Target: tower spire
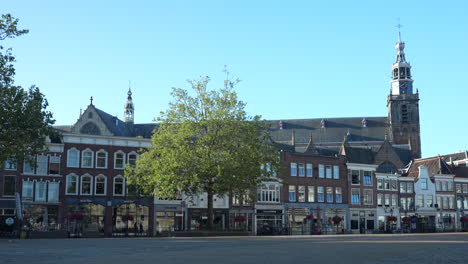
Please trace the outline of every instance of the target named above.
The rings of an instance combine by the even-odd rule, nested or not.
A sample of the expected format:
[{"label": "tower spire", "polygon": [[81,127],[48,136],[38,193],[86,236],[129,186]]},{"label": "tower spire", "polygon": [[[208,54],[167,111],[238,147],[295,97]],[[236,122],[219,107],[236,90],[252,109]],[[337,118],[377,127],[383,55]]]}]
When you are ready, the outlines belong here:
[{"label": "tower spire", "polygon": [[124,121],[127,123],[133,123],[134,121],[134,106],[132,98],[131,83],[129,80],[129,88],[127,94],[127,100],[124,106]]}]

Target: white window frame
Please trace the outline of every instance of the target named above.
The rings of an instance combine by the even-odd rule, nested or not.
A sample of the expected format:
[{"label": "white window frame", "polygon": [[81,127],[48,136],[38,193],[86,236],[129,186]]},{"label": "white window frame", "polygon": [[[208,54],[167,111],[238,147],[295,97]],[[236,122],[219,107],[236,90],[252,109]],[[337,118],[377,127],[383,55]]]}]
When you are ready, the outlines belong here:
[{"label": "white window frame", "polygon": [[[93,176],[92,176],[88,174],[85,174],[80,177],[80,194],[83,195],[92,195],[93,193]],[[90,178],[90,192],[88,193],[83,193],[83,186],[84,178]]]},{"label": "white window frame", "polygon": [[[36,168],[34,167],[36,159],[36,157],[33,157],[29,156],[24,158],[23,165],[23,174],[28,175],[34,175],[36,171]],[[25,169],[28,166],[30,166],[32,168],[32,172],[26,172]],[[31,158],[31,162],[28,161],[28,158]],[[28,165],[26,165],[27,163]]]},{"label": "white window frame", "polygon": [[[125,196],[126,188],[125,189],[126,185],[125,187],[126,184],[125,177],[121,176],[123,175],[118,175],[114,177],[113,178],[113,195],[116,196]],[[116,179],[120,179],[120,177],[123,181],[122,182],[123,187],[122,185],[122,194],[116,194],[115,191]]]},{"label": "white window frame", "polygon": [[307,186],[307,192],[308,190],[307,197],[307,201],[310,202],[315,202],[315,186]]},{"label": "white window frame", "polygon": [[[257,202],[262,203],[280,203],[281,199],[280,194],[280,185],[276,183],[262,183],[264,184],[260,184],[257,188]],[[263,199],[264,197],[268,199]]]},{"label": "white window frame", "polygon": [[[125,168],[126,156],[125,152],[124,152],[120,150],[114,153],[114,169],[120,170],[124,170]],[[121,168],[117,167],[117,156],[118,154],[122,154],[123,161],[122,162],[122,166]]]},{"label": "white window frame", "polygon": [[[80,162],[80,151],[77,149],[73,147],[73,148],[68,149],[67,152],[67,167],[74,168],[79,168]],[[77,162],[76,166],[74,166],[70,165],[70,152],[72,151],[76,151],[77,153],[77,157],[76,164]]]},{"label": "white window frame", "polygon": [[311,163],[306,163],[306,177],[313,177],[313,164]]},{"label": "white window frame", "polygon": [[[294,185],[289,185],[288,188],[288,198],[289,202],[296,202],[297,198],[296,190],[296,186]],[[293,196],[290,195],[293,194]]]},{"label": "white window frame", "polygon": [[340,171],[339,173],[340,167],[336,165],[334,165],[333,168],[333,179],[340,179]]},{"label": "white window frame", "polygon": [[321,178],[325,178],[325,166],[323,164],[319,164],[318,167],[319,172],[317,173],[319,174],[318,177]]},{"label": "white window frame", "polygon": [[[107,193],[107,177],[105,175],[101,174],[100,174],[96,176],[94,180],[94,195],[99,196],[105,196]],[[100,179],[103,178],[104,180],[104,193],[99,194],[97,193],[97,189],[98,179]]]},{"label": "white window frame", "polygon": [[[35,184],[35,190],[34,201],[37,202],[44,202],[44,204],[47,200],[47,182],[43,181],[36,181]],[[38,186],[44,184],[45,188],[44,191],[44,195],[43,199],[38,199],[40,194]]]},{"label": "white window frame", "polygon": [[303,163],[298,163],[298,177],[305,177],[305,164]]},{"label": "white window frame", "polygon": [[[100,169],[107,169],[108,167],[108,152],[102,149],[101,149],[97,151],[95,157],[95,168]],[[100,153],[104,153],[105,155],[105,165],[104,167],[100,167],[98,166],[99,162],[98,164],[99,155]]]},{"label": "white window frame", "polygon": [[[131,151],[131,152],[127,154],[127,163],[130,164],[130,155],[135,155],[135,165],[136,163],[136,162],[139,156],[137,152],[133,151]],[[268,170],[268,166],[267,164],[267,168]]]},{"label": "white window frame", "polygon": [[[77,195],[80,185],[80,181],[79,176],[73,173],[72,174],[68,174],[66,177],[65,190],[65,194],[68,195]],[[69,180],[71,177],[75,177],[76,181],[76,188],[74,193],[72,193],[68,192],[68,183],[71,181]]]},{"label": "white window frame", "polygon": [[[342,187],[335,187],[335,202],[338,203],[342,203],[343,201],[343,191]],[[339,200],[338,198],[339,196]]]},{"label": "white window frame", "polygon": [[17,170],[17,165],[18,163],[16,159],[13,158],[15,157],[10,157],[9,159],[5,160],[4,165],[4,170],[15,171]]},{"label": "white window frame", "polygon": [[[60,200],[60,183],[58,182],[53,181],[49,181],[48,183],[47,190],[47,202],[52,203],[58,203]],[[51,185],[55,185],[57,189],[56,188],[57,199],[55,200],[51,200]]]},{"label": "white window frame", "polygon": [[[94,153],[91,149],[87,148],[81,152],[81,168],[93,168],[94,158]],[[85,166],[85,161],[84,163],[85,157],[85,153],[91,153],[90,161],[90,165],[89,166]]]},{"label": "white window frame", "polygon": [[298,167],[296,162],[291,162],[290,165],[290,176],[295,177],[298,175],[297,167]]},{"label": "white window frame", "polygon": [[[49,156],[47,155],[37,155],[36,158],[37,167],[35,169],[35,174],[38,175],[48,175]],[[45,167],[45,168],[43,167],[44,165]],[[41,170],[43,171],[40,171]]]}]

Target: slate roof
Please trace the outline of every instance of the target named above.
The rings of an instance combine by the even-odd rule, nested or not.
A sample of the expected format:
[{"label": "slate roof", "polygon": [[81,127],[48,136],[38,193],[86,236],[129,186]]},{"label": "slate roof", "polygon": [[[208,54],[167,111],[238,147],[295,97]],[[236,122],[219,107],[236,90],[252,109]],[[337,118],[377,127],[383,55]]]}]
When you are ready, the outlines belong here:
[{"label": "slate roof", "polygon": [[371,150],[373,149],[363,148],[349,147],[345,147],[345,151],[347,160],[349,163],[370,164],[374,164],[374,162],[375,152]]},{"label": "slate roof", "polygon": [[434,157],[422,159],[417,159],[412,162],[409,169],[408,168],[407,176],[410,177],[418,178],[419,176],[419,166],[424,165],[428,166],[428,168],[429,176],[433,176],[437,174],[454,174],[450,166],[446,163],[442,157],[438,156],[439,157]]},{"label": "slate roof", "polygon": [[443,155],[442,156],[447,162],[454,161],[456,161],[468,159],[468,151],[461,151],[459,152]]},{"label": "slate roof", "polygon": [[[329,118],[323,119],[325,122],[325,128],[321,127],[322,118],[314,119],[301,119],[281,120],[266,120],[271,123],[270,131],[274,141],[283,143],[291,141],[293,129],[295,132],[295,138],[296,142],[305,144],[309,141],[309,137],[312,135],[315,144],[328,143],[341,143],[345,134],[349,132],[350,134],[348,141],[384,141],[387,130],[387,117],[366,117],[367,125],[366,127],[361,126],[363,118]],[[280,121],[282,125],[282,129],[280,129]]]}]

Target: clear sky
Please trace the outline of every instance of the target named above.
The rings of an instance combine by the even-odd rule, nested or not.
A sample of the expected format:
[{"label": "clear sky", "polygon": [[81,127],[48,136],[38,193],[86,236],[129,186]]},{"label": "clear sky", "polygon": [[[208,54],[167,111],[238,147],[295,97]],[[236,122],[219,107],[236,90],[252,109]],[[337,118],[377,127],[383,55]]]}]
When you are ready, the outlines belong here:
[{"label": "clear sky", "polygon": [[20,19],[20,26],[31,30],[28,35],[3,43],[12,47],[17,58],[16,69],[16,83],[26,87],[36,83],[47,98],[58,125],[72,125],[79,116],[80,108],[86,108],[92,95],[95,106],[122,119],[129,79],[132,87],[135,106],[135,122],[148,123],[168,106],[172,87],[190,88],[185,80],[207,75],[212,77],[211,88],[221,87],[224,76],[222,70],[226,64],[233,75],[243,80],[237,88],[240,99],[246,102],[248,113],[261,115],[266,119],[283,119],[387,116],[386,98],[390,88],[390,68],[395,59],[398,17],[402,25],[402,38],[406,43],[406,57],[413,66],[414,88],[419,88],[422,148],[424,157],[467,149],[467,121],[468,86],[466,78],[468,71],[468,1],[260,1],[202,1],[87,1],[1,1],[1,13],[10,13]]}]

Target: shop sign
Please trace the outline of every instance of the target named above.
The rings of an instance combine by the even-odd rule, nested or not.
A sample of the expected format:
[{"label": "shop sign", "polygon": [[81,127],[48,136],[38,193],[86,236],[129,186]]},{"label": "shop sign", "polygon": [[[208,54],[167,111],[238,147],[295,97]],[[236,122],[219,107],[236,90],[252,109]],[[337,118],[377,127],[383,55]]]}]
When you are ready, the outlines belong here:
[{"label": "shop sign", "polygon": [[82,199],[81,198],[80,203],[92,203],[92,200],[88,199]]},{"label": "shop sign", "polygon": [[175,217],[176,216],[182,216],[184,215],[180,213],[176,213]]},{"label": "shop sign", "polygon": [[14,224],[14,219],[10,217],[9,217],[5,220],[5,224],[10,226]]}]

